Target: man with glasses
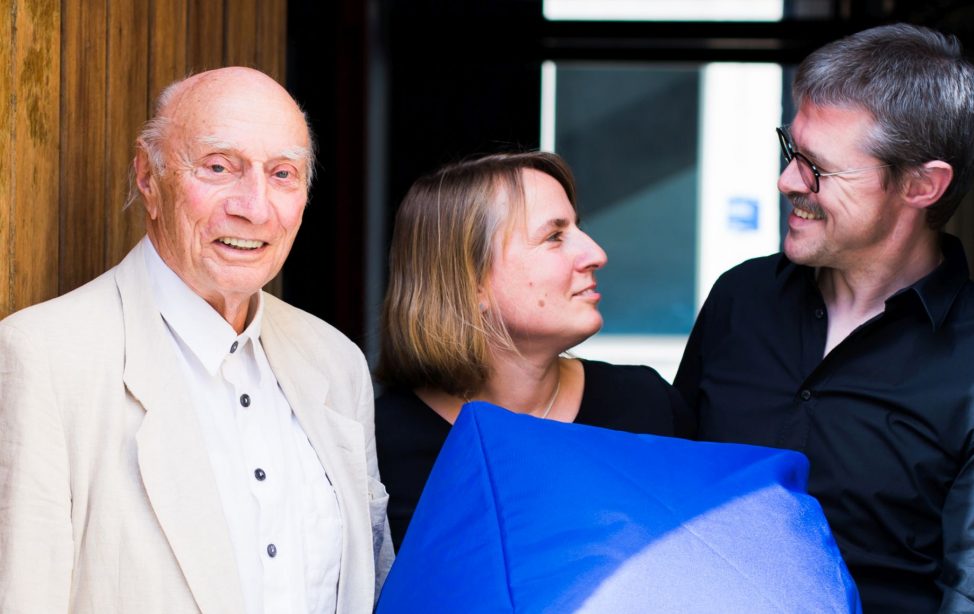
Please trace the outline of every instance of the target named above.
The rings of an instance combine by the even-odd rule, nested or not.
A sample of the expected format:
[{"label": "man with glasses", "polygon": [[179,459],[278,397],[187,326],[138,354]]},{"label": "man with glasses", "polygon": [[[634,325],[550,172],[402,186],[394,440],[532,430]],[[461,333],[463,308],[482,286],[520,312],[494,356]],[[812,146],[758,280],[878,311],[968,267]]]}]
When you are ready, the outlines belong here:
[{"label": "man with glasses", "polygon": [[957,41],[930,30],[901,24],[871,29],[830,44],[810,55],[797,70],[793,93],[798,112],[790,125],[777,131],[786,164],[777,185],[792,206],[782,254],[749,261],[725,273],[715,285],[696,322],[675,381],[678,388],[697,411],[702,439],[769,445],[803,451],[811,461],[809,491],[820,500],[861,594],[866,612],[974,611],[974,293],[960,241],[941,231],[970,188],[974,174],[974,67],[963,59]]}]

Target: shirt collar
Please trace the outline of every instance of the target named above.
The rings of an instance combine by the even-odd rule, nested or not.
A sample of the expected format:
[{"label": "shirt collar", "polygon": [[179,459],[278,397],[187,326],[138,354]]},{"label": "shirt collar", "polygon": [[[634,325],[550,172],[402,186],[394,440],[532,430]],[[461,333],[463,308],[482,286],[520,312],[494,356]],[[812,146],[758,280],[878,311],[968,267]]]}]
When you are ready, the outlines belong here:
[{"label": "shirt collar", "polygon": [[[942,326],[956,298],[969,280],[969,272],[965,252],[958,238],[947,233],[940,233],[940,244],[943,260],[933,271],[913,284],[897,292],[887,299],[887,308],[891,301],[898,301],[905,296],[915,296],[935,331]],[[781,252],[776,268],[776,277],[782,285],[795,274],[802,274],[813,284],[815,277],[813,268],[793,263]]]},{"label": "shirt collar", "polygon": [[260,291],[255,294],[250,303],[250,312],[254,314],[250,322],[240,335],[201,297],[192,290],[160,257],[147,235],[143,240],[146,266],[152,286],[154,302],[172,332],[179,337],[211,375],[215,375],[223,362],[230,354],[243,350],[247,342],[256,342],[259,337],[262,323],[263,301]]},{"label": "shirt collar", "polygon": [[930,273],[899,293],[915,293],[925,310],[935,331],[942,326],[955,300],[969,280],[969,271],[966,256],[960,240],[955,236],[942,232],[940,243],[943,259],[940,265]]}]

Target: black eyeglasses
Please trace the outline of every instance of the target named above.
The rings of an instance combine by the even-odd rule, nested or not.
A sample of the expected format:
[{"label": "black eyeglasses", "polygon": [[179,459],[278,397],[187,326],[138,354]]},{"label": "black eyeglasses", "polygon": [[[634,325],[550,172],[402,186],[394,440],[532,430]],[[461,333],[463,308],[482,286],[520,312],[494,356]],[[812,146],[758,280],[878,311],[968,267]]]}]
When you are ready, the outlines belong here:
[{"label": "black eyeglasses", "polygon": [[783,126],[776,129],[784,159],[789,164],[794,160],[797,165],[800,175],[806,187],[813,193],[818,193],[820,188],[820,178],[825,177],[845,175],[883,168],[892,166],[888,164],[831,172],[822,172],[803,154],[795,150],[792,140]]}]

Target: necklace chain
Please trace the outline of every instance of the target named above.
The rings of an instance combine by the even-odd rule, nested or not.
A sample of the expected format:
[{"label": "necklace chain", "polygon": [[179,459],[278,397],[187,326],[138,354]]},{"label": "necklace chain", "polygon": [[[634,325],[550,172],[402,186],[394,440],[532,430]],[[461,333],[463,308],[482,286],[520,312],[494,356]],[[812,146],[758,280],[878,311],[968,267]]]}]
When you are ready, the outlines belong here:
[{"label": "necklace chain", "polygon": [[[543,412],[539,417],[541,419],[546,419],[554,405],[560,391],[560,386],[561,380],[559,371],[559,375],[555,389]],[[471,399],[467,397],[461,397],[464,402],[467,403],[471,402]]]},{"label": "necklace chain", "polygon": [[546,407],[540,418],[545,420],[549,414],[558,395],[560,391],[560,375],[557,381],[555,390]]}]

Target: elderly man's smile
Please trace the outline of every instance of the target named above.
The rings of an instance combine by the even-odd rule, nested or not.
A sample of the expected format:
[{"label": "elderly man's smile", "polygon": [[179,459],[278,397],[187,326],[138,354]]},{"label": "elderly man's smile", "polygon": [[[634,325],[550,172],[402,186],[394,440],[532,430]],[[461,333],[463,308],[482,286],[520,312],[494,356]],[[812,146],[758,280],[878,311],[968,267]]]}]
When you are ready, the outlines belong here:
[{"label": "elderly man's smile", "polygon": [[265,245],[266,243],[262,241],[230,237],[222,237],[216,240],[221,244],[240,250],[255,250]]}]

